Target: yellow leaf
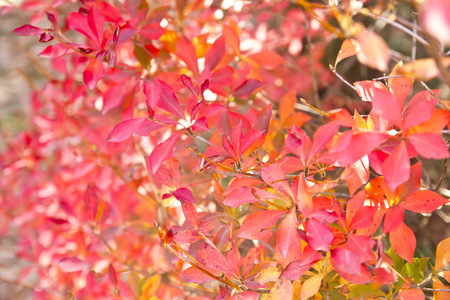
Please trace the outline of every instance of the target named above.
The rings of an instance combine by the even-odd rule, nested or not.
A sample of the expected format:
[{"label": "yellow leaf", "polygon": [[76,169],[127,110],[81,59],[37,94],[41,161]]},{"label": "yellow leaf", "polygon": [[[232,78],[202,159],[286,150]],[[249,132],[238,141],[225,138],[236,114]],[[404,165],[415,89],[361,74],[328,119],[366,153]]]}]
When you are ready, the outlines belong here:
[{"label": "yellow leaf", "polygon": [[300,299],[302,300],[306,300],[311,297],[315,295],[319,292],[321,285],[322,280],[325,274],[321,273],[320,273],[308,279],[303,283],[300,294]]},{"label": "yellow leaf", "polygon": [[151,277],[146,280],[142,287],[142,296],[146,297],[150,297],[154,295],[158,290],[160,286],[161,281],[161,277],[160,274],[158,274]]},{"label": "yellow leaf", "polygon": [[281,271],[276,267],[271,267],[264,269],[255,277],[254,281],[262,285],[266,284],[268,282],[275,282],[278,280],[281,273]]},{"label": "yellow leaf", "polygon": [[[439,300],[445,300],[449,299],[449,292],[434,292],[434,298],[432,299]],[[448,289],[449,287],[444,285],[438,278],[433,278],[433,288],[436,289]],[[446,271],[442,272],[439,272],[437,275],[442,277],[446,279],[446,280],[450,282],[450,271]]]}]

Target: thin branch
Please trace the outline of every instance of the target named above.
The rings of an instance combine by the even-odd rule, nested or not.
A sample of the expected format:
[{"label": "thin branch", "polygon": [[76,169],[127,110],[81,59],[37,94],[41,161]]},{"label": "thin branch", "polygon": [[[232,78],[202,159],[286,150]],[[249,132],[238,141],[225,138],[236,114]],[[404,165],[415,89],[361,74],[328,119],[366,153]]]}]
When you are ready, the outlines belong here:
[{"label": "thin branch", "polygon": [[335,68],[330,63],[329,67],[332,72],[343,82],[349,87],[355,91],[356,91],[356,87],[355,87],[346,80],[338,73],[337,72]]},{"label": "thin branch", "polygon": [[427,47],[431,46],[430,45],[426,40],[413,31],[401,24],[395,21],[390,19],[383,16],[372,13],[369,9],[361,9],[360,12],[363,15],[368,16],[373,19],[383,21],[400,30],[406,33],[412,37],[413,37],[422,44]]},{"label": "thin branch", "polygon": [[435,186],[434,191],[437,191],[439,189],[443,182],[446,176],[447,172],[447,165],[448,159],[446,158],[445,157],[444,162],[443,170],[438,183],[436,187]]}]

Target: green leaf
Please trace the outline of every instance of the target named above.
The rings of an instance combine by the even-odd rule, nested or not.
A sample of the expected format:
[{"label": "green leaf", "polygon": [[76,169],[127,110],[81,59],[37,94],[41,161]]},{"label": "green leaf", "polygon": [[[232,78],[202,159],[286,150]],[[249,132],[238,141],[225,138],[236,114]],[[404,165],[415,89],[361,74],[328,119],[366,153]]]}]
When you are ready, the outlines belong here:
[{"label": "green leaf", "polygon": [[411,265],[410,263],[406,263],[405,267],[408,277],[413,278],[416,283],[423,281],[425,271],[429,258],[414,258],[413,260],[413,264]]},{"label": "green leaf", "polygon": [[149,56],[143,48],[137,45],[135,45],[134,54],[138,61],[140,62],[144,69],[147,69],[149,65],[150,61],[150,57]]},{"label": "green leaf", "polygon": [[348,286],[350,293],[348,294],[347,295],[349,299],[356,299],[363,298],[365,299],[370,297],[385,296],[387,295],[381,291],[375,284],[364,284],[362,285],[350,285]]}]

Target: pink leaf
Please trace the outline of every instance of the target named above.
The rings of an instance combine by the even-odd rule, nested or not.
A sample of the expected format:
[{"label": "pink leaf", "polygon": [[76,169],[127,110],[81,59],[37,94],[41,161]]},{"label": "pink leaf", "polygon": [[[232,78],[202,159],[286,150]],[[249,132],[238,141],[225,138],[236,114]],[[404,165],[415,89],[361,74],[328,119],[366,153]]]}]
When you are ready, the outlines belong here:
[{"label": "pink leaf", "polygon": [[186,244],[193,243],[202,239],[204,238],[200,235],[200,234],[195,231],[197,230],[187,229],[183,229],[185,230],[180,230],[175,233],[173,237],[173,240],[177,243],[183,245],[181,244]]},{"label": "pink leaf", "polygon": [[255,248],[252,248],[248,251],[246,256],[242,264],[242,275],[244,278],[248,276],[251,272],[255,263],[255,261],[257,258],[259,254],[259,252],[258,248],[254,247]]},{"label": "pink leaf", "polygon": [[225,37],[226,36],[222,35],[216,39],[213,45],[207,52],[205,58],[205,66],[211,71],[213,71],[225,55]]},{"label": "pink leaf", "polygon": [[307,222],[306,231],[307,240],[312,249],[319,251],[330,251],[330,246],[334,238],[333,234],[328,226],[324,224],[313,219],[311,219]]},{"label": "pink leaf", "polygon": [[173,195],[179,200],[181,200],[189,202],[193,204],[197,203],[196,202],[194,197],[192,191],[186,188],[180,188],[173,192]]},{"label": "pink leaf", "polygon": [[256,198],[253,193],[252,188],[253,187],[246,186],[242,186],[244,187],[239,187],[227,195],[222,203],[233,208],[236,208],[242,205],[247,203],[260,202],[260,199]]},{"label": "pink leaf", "polygon": [[414,252],[416,245],[416,239],[413,232],[406,224],[403,223],[394,230],[389,234],[389,238],[391,245],[394,250],[398,255],[412,264],[413,262]]},{"label": "pink leaf", "polygon": [[150,155],[149,160],[149,161],[153,175],[157,172],[163,162],[171,156],[176,143],[178,140],[181,134],[181,132],[177,132],[163,142],[159,144],[155,147]]},{"label": "pink leaf", "polygon": [[33,36],[38,36],[44,33],[44,30],[40,28],[27,24],[26,24],[15,29],[12,33],[13,33],[19,36],[30,36],[35,35]]},{"label": "pink leaf", "polygon": [[298,279],[307,271],[311,268],[313,264],[322,259],[322,255],[318,252],[312,250],[310,246],[306,246],[302,254],[301,259],[290,263],[283,271],[280,278],[285,278],[293,281]]},{"label": "pink leaf", "polygon": [[86,16],[81,14],[77,12],[74,12],[70,13],[66,20],[67,28],[75,30],[81,33],[91,40],[95,43],[96,43],[97,48],[101,48],[99,43],[98,45],[98,38],[89,25]]},{"label": "pink leaf", "polygon": [[262,179],[268,184],[281,191],[285,194],[291,196],[294,200],[294,196],[292,190],[289,185],[287,181],[284,173],[278,163],[274,164],[271,164],[263,168],[262,167],[261,173]]},{"label": "pink leaf", "polygon": [[349,234],[348,237],[348,248],[358,255],[361,261],[362,262],[366,262],[371,260],[374,256],[372,249],[376,243],[374,240],[367,236],[353,234]]},{"label": "pink leaf", "polygon": [[195,207],[192,203],[186,201],[180,200],[184,216],[189,223],[197,229],[199,224],[198,221],[198,214]]},{"label": "pink leaf", "polygon": [[450,44],[450,21],[448,17],[448,13],[450,10],[450,3],[446,0],[428,0],[423,2],[421,6],[423,10],[421,14],[421,23],[427,32],[435,37],[439,40],[446,44]]},{"label": "pink leaf", "polygon": [[252,94],[254,90],[260,88],[263,84],[263,83],[256,79],[252,78],[247,80],[241,85],[238,88],[237,87],[233,93],[234,96],[237,97],[246,99]]},{"label": "pink leaf", "polygon": [[94,89],[96,86],[98,81],[104,77],[105,75],[105,71],[104,69],[102,60],[98,59],[92,59],[86,68],[83,73],[83,79],[85,83],[88,87],[90,89]]},{"label": "pink leaf", "polygon": [[360,259],[356,254],[349,250],[342,248],[336,248],[331,251],[331,260],[332,264],[338,272],[340,271],[346,273],[357,276],[360,275],[361,271]]},{"label": "pink leaf", "polygon": [[356,39],[360,48],[357,54],[357,58],[361,63],[366,65],[372,68],[382,71],[387,71],[390,58],[390,48],[382,38],[377,34],[371,31],[364,30],[356,36]]},{"label": "pink leaf", "polygon": [[309,156],[309,161],[316,156],[337,133],[339,129],[339,125],[338,124],[334,122],[330,122],[320,127],[316,132],[314,138],[313,146],[312,147]]},{"label": "pink leaf", "polygon": [[199,71],[197,61],[197,56],[195,50],[195,49],[192,44],[185,39],[183,38],[179,38],[177,42],[176,49],[176,54],[179,58],[185,62],[188,69],[194,73],[195,78],[198,78],[199,74]]},{"label": "pink leaf", "polygon": [[212,281],[216,280],[215,279],[207,275],[196,268],[194,267],[190,267],[186,269],[179,275],[183,278],[184,278],[190,282],[199,284],[208,282]]},{"label": "pink leaf", "polygon": [[151,40],[156,40],[160,38],[165,32],[165,29],[161,27],[158,23],[154,22],[152,22],[145,26],[141,29],[140,33],[146,37]]},{"label": "pink leaf", "polygon": [[159,87],[161,91],[161,96],[158,102],[158,106],[165,110],[178,116],[182,118],[183,119],[185,119],[185,117],[178,100],[175,95],[172,88],[166,83],[155,78],[155,82]]},{"label": "pink leaf", "polygon": [[90,264],[76,257],[66,257],[61,260],[58,264],[62,271],[67,272],[67,273],[80,271],[86,269],[90,267]]},{"label": "pink leaf", "polygon": [[446,144],[440,135],[433,133],[419,133],[412,135],[408,136],[408,140],[414,147],[420,155],[426,158],[431,159],[441,159],[449,157],[449,152]]},{"label": "pink leaf", "polygon": [[84,194],[85,212],[89,221],[95,221],[96,216],[99,203],[99,200],[96,194],[94,189],[90,186],[89,186]]},{"label": "pink leaf", "polygon": [[94,6],[92,6],[89,10],[87,17],[87,23],[88,23],[95,38],[94,41],[98,46],[102,46],[103,36],[104,18],[103,16],[98,9]]},{"label": "pink leaf", "polygon": [[406,147],[405,142],[401,141],[400,143],[388,157],[387,157],[382,166],[383,168],[383,173],[385,182],[391,190],[395,190],[400,185],[408,180],[410,176],[410,164]]},{"label": "pink leaf", "polygon": [[161,90],[159,86],[160,85],[158,85],[152,81],[147,81],[144,85],[144,93],[146,97],[146,105],[154,110],[159,102],[161,98]]},{"label": "pink leaf", "polygon": [[118,283],[117,278],[116,272],[112,264],[110,264],[108,268],[108,275],[109,279],[115,288],[117,288]]},{"label": "pink leaf", "polygon": [[259,298],[259,294],[257,292],[251,291],[244,291],[246,292],[241,292],[238,296],[238,300],[258,300]]},{"label": "pink leaf", "polygon": [[284,258],[287,258],[290,250],[295,244],[301,243],[298,228],[299,222],[298,224],[297,214],[295,208],[292,208],[285,219],[281,223],[277,233],[277,247],[281,252]]},{"label": "pink leaf", "polygon": [[244,220],[238,233],[238,237],[241,238],[255,240],[260,240],[270,232],[272,231],[272,228],[283,215],[287,213],[286,211],[282,210],[264,210],[250,213]]},{"label": "pink leaf", "polygon": [[449,200],[441,196],[435,192],[427,190],[419,191],[411,196],[404,202],[400,205],[405,209],[419,213],[431,213],[437,209],[441,206],[449,202]]},{"label": "pink leaf", "polygon": [[146,119],[145,117],[138,117],[140,118],[135,118],[129,119],[122,121],[115,126],[110,134],[109,139],[108,137],[108,142],[114,142],[116,143],[121,142],[127,139],[132,136]]},{"label": "pink leaf", "polygon": [[401,115],[402,109],[398,100],[397,97],[392,94],[388,91],[384,89],[374,88],[373,93],[373,98],[372,102],[373,106],[373,112],[382,118],[387,120],[391,125],[401,125]]},{"label": "pink leaf", "polygon": [[386,86],[382,83],[378,81],[367,80],[365,81],[354,82],[353,84],[356,89],[356,91],[363,101],[367,101],[371,102],[373,100],[374,90],[375,88],[387,90]]},{"label": "pink leaf", "polygon": [[54,45],[51,45],[47,47],[40,53],[37,55],[39,56],[47,58],[54,58],[59,57],[64,55],[69,54],[74,52],[74,50],[62,44],[58,44]]}]

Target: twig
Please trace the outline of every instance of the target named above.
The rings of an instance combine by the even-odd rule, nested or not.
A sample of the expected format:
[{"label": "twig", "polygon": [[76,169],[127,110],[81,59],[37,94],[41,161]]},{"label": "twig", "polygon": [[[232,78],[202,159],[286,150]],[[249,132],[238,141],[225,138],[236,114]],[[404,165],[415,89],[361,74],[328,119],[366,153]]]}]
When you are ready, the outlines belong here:
[{"label": "twig", "polygon": [[427,47],[431,46],[430,45],[427,41],[416,33],[415,33],[408,28],[401,24],[397,22],[383,16],[372,13],[369,9],[361,9],[360,12],[363,15],[368,16],[373,19],[383,21],[398,29],[399,29],[404,32],[413,37],[422,44]]},{"label": "twig", "polygon": [[439,181],[437,185],[434,189],[434,191],[437,191],[440,187],[442,184],[444,179],[445,179],[447,172],[447,165],[448,159],[446,158],[445,157],[444,162],[443,171],[440,177]]},{"label": "twig", "polygon": [[346,80],[338,73],[337,72],[335,68],[330,63],[329,67],[332,72],[343,82],[349,87],[355,91],[356,91],[356,87],[355,87]]},{"label": "twig", "polygon": [[420,81],[421,85],[436,99],[440,106],[446,110],[450,110],[449,109],[438,97],[428,86],[424,81]]},{"label": "twig", "polygon": [[438,42],[434,39],[431,36],[427,35],[427,39],[429,43],[426,48],[428,52],[434,60],[446,84],[450,87],[450,75],[442,63],[441,59],[442,55],[442,54],[437,52],[435,48],[441,48],[438,46],[440,46]]}]

